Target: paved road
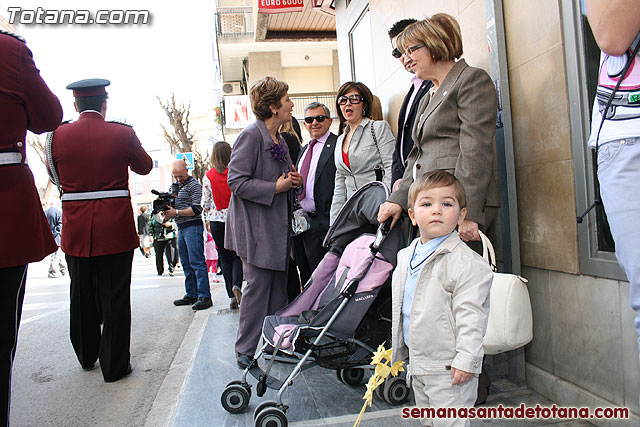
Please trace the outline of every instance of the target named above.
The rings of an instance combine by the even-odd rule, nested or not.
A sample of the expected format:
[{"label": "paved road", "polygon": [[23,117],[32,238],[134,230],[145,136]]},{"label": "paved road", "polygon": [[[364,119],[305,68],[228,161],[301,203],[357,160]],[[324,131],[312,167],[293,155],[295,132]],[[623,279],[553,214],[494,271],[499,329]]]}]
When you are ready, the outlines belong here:
[{"label": "paved road", "polygon": [[165,273],[163,277],[157,277],[154,260],[145,258],[136,250],[133,266],[132,301],[132,337],[131,348],[133,371],[131,376],[114,383],[104,383],[99,367],[89,372],[83,371],[77,361],[68,337],[69,309],[69,278],[47,279],[48,259],[30,266],[16,358],[13,371],[12,426],[144,426],[146,417],[194,315],[190,307],[174,307],[171,301],[184,295],[182,270],[178,270],[175,279]]}]

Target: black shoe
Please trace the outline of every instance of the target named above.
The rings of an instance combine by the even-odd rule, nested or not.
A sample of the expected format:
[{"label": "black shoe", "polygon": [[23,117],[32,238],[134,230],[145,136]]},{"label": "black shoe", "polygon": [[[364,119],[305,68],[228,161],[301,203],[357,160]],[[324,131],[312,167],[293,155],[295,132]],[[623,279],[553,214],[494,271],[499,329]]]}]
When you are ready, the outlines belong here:
[{"label": "black shoe", "polygon": [[95,362],[88,364],[84,365],[86,364],[81,365],[83,370],[86,371],[90,371],[94,369],[95,367]]},{"label": "black shoe", "polygon": [[203,310],[212,307],[212,302],[211,298],[204,297],[200,297],[192,306],[192,310]]},{"label": "black shoe", "polygon": [[246,369],[253,360],[253,357],[246,355],[238,353],[236,353],[236,360],[238,367],[242,369]]},{"label": "black shoe", "polygon": [[198,301],[198,299],[197,298],[193,298],[186,295],[182,298],[174,301],[173,304],[176,306],[192,305]]},{"label": "black shoe", "polygon": [[119,377],[112,379],[106,380],[108,379],[103,380],[108,383],[109,383],[117,381],[128,376],[132,373],[132,365],[129,363],[128,367],[124,374]]},{"label": "black shoe", "polygon": [[173,270],[170,270],[169,272],[169,276],[172,277],[176,276],[175,275]]}]

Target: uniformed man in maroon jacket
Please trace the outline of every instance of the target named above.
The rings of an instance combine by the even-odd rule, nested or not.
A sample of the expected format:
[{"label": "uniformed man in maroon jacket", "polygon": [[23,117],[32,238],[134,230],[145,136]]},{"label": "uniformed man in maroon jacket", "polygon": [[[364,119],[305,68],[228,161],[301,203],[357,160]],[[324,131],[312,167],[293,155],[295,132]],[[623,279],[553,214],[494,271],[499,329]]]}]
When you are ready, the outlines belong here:
[{"label": "uniformed man in maroon jacket", "polygon": [[0,199],[6,207],[3,216],[3,228],[0,248],[0,425],[8,425],[9,418],[11,369],[16,350],[18,327],[20,321],[25,289],[25,282],[28,263],[39,261],[57,249],[43,211],[33,177],[26,160],[26,129],[37,134],[57,128],[62,119],[62,109],[58,98],[51,92],[42,78],[23,39],[0,30]]},{"label": "uniformed man in maroon jacket", "polygon": [[107,108],[107,95],[105,88],[111,82],[101,79],[89,79],[69,84],[67,88],[72,89],[75,99],[74,106],[80,114],[77,121],[60,125],[49,137],[47,142],[48,168],[54,182],[58,182],[62,190],[63,216],[63,230],[61,246],[66,256],[71,283],[70,320],[70,334],[72,345],[83,369],[92,370],[98,358],[105,382],[116,381],[130,373],[130,327],[131,323],[130,290],[133,251],[139,244],[128,187],[128,168],[139,174],[148,174],[152,168],[152,159],[145,151],[131,126],[115,122],[104,121]]}]

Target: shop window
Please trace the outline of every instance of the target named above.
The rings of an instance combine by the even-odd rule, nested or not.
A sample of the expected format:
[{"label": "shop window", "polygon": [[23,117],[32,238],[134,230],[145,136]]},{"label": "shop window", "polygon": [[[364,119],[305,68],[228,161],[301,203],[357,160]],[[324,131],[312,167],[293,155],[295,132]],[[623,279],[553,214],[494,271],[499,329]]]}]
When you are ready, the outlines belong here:
[{"label": "shop window", "polygon": [[374,63],[372,54],[373,50],[371,28],[370,12],[367,8],[360,17],[349,33],[350,48],[351,54],[351,68],[353,81],[359,81],[365,83],[372,91],[375,87]]}]

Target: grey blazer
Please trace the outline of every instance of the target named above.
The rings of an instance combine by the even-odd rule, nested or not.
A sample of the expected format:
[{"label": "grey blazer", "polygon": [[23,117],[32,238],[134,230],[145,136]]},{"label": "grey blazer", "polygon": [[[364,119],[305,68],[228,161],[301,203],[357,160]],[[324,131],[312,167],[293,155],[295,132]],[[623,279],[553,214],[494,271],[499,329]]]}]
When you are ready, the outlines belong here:
[{"label": "grey blazer", "polygon": [[[395,139],[386,121],[373,121],[365,117],[354,133],[349,145],[349,167],[344,163],[342,155],[342,143],[349,129],[347,127],[337,140],[334,153],[334,158],[336,167],[335,184],[330,216],[330,224],[333,223],[339,211],[349,197],[359,188],[367,183],[375,180],[374,165],[381,165],[384,171],[383,181],[390,189],[392,174],[392,159],[395,146]],[[377,141],[377,149],[371,134],[371,126],[373,126]]]},{"label": "grey blazer", "polygon": [[288,250],[290,246],[289,229],[289,217],[290,191],[275,194],[276,182],[280,175],[291,170],[292,163],[288,151],[286,141],[279,135],[280,143],[287,150],[284,162],[273,159],[270,149],[272,142],[268,129],[262,120],[257,120],[241,132],[234,144],[228,169],[228,183],[232,193],[228,210],[225,234],[225,248],[235,251],[237,255],[251,264],[261,268],[280,271],[284,271],[288,263]]},{"label": "grey blazer", "polygon": [[414,147],[409,155],[407,166],[398,190],[391,194],[389,201],[399,204],[406,210],[409,187],[417,176],[435,169],[446,170],[455,175],[465,188],[468,214],[465,218],[485,226],[485,206],[499,206],[496,180],[493,174],[493,169],[497,107],[497,94],[491,78],[484,70],[469,66],[462,58],[452,68],[430,101],[427,94],[420,103],[413,131]]}]

